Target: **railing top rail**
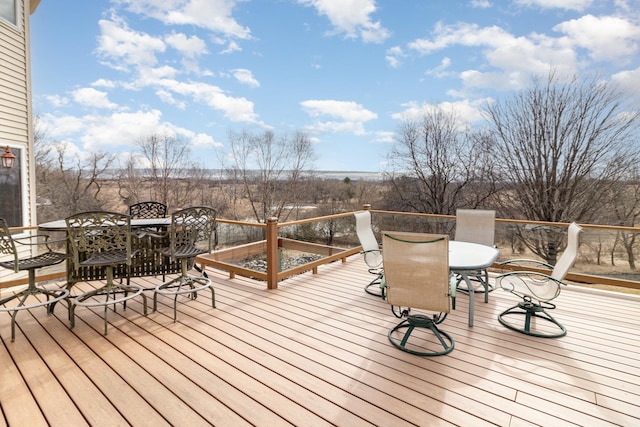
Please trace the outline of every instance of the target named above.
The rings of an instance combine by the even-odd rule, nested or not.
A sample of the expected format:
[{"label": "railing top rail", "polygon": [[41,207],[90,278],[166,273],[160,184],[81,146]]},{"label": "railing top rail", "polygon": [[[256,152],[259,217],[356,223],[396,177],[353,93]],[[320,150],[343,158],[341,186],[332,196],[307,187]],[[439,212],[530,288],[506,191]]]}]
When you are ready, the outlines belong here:
[{"label": "railing top rail", "polygon": [[[521,219],[515,219],[497,218],[496,216],[495,221],[501,223],[523,224],[547,226],[568,227],[571,223],[559,222],[552,222]],[[372,213],[391,215],[413,216],[455,220],[455,215],[434,214],[394,211],[378,210],[370,209]],[[617,225],[606,225],[600,224],[580,223],[579,225],[584,228],[628,231],[640,233],[640,227]]]},{"label": "railing top rail", "polygon": [[253,227],[266,228],[266,224],[264,223],[253,222],[247,221],[233,220],[220,218],[216,218],[216,222],[221,223],[244,226]]},{"label": "railing top rail", "polygon": [[305,224],[306,223],[328,220],[342,218],[352,216],[354,212],[348,212],[344,213],[334,214],[316,217],[285,222],[281,223],[278,223],[278,228],[289,226]]},{"label": "railing top rail", "polygon": [[[278,223],[278,228],[320,221],[342,218],[352,216],[355,211],[321,216],[303,219]],[[433,218],[440,219],[455,220],[455,215],[431,214],[411,212],[391,211],[371,209],[372,213],[387,215],[396,215]],[[495,222],[503,223],[565,227],[570,223],[540,221],[521,219],[517,219],[495,218]],[[599,229],[614,231],[623,231],[636,232],[640,233],[640,227],[625,226],[619,225],[611,225],[580,223],[579,225],[584,228]],[[252,227],[266,228],[267,224],[255,222],[218,218],[215,220],[220,223],[243,226]],[[38,226],[25,226],[21,227],[10,227],[10,231],[22,231],[37,230]]]}]

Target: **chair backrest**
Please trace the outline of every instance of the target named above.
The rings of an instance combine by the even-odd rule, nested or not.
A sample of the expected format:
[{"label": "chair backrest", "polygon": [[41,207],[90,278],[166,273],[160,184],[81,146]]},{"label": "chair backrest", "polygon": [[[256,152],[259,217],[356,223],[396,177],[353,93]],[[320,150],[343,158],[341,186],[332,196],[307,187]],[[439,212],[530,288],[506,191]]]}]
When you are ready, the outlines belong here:
[{"label": "chair backrest", "polygon": [[448,235],[387,231],[383,231],[383,264],[386,288],[386,300],[391,305],[422,309],[434,312],[446,313],[450,312],[450,292],[449,281],[448,244],[449,240]]},{"label": "chair backrest", "polygon": [[131,263],[131,237],[130,216],[121,213],[104,211],[90,211],[76,214],[65,219],[67,226],[67,234],[72,252],[71,256],[76,268],[80,268],[80,253],[86,253],[86,258],[94,253],[121,250],[125,250],[127,254],[127,265]]},{"label": "chair backrest", "polygon": [[14,272],[19,272],[18,265],[18,252],[7,223],[4,218],[0,218],[0,254],[5,255],[9,255],[13,257]]},{"label": "chair backrest", "polygon": [[132,219],[142,219],[161,218],[166,217],[167,213],[167,206],[160,202],[150,201],[133,204],[129,208],[129,214]]},{"label": "chair backrest", "polygon": [[490,246],[494,246],[495,232],[495,211],[491,210],[461,209],[456,210],[456,224],[454,240],[481,244]]},{"label": "chair backrest", "polygon": [[552,270],[551,277],[557,280],[562,281],[576,260],[579,244],[579,234],[583,229],[576,223],[574,222],[569,225],[568,230],[567,246]]},{"label": "chair backrest", "polygon": [[216,221],[217,211],[210,207],[200,206],[186,208],[172,213],[170,231],[171,249],[174,254],[177,247],[188,246],[206,246],[210,253],[217,243],[217,225]]},{"label": "chair backrest", "polygon": [[354,212],[356,223],[356,232],[360,243],[363,249],[365,261],[369,267],[376,267],[382,265],[382,256],[379,244],[373,232],[371,220],[371,213],[367,211]]}]

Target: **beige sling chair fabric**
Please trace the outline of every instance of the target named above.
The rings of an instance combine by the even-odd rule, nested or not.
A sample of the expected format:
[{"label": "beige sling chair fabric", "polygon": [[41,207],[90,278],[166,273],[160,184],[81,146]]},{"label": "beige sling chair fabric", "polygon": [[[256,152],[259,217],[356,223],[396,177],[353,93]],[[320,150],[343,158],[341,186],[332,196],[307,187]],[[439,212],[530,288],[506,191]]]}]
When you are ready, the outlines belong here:
[{"label": "beige sling chair fabric", "polygon": [[[385,232],[383,234],[383,261],[386,301],[393,306],[408,307],[400,313],[408,318],[389,331],[389,340],[397,347],[412,354],[431,356],[446,354],[452,350],[454,343],[448,334],[439,330],[436,325],[444,320],[451,307],[449,282],[448,251],[448,235],[401,232]],[[425,351],[416,348],[408,341],[414,328],[427,328],[431,330],[439,342],[437,350],[433,350],[433,344]],[[419,309],[437,313],[432,316],[409,314],[409,309]],[[407,328],[407,332],[400,338],[396,338],[397,330]]]},{"label": "beige sling chair fabric", "polygon": [[491,210],[461,209],[456,210],[456,227],[454,240],[481,244],[489,246],[493,246],[495,237],[495,211]]},{"label": "beige sling chair fabric", "polygon": [[[567,332],[566,328],[547,312],[556,307],[551,301],[558,297],[565,277],[576,260],[579,246],[579,235],[582,229],[576,222],[569,224],[567,232],[567,246],[554,266],[538,260],[530,259],[521,259],[509,260],[501,263],[502,266],[517,266],[520,270],[501,274],[496,277],[496,286],[517,295],[522,301],[499,314],[498,319],[502,325],[510,329],[527,335],[545,338],[556,338],[564,336]],[[551,269],[551,273],[547,274],[532,269]],[[531,271],[525,270],[532,267]]]},{"label": "beige sling chair fabric", "polygon": [[354,213],[356,224],[356,231],[362,250],[364,260],[368,267],[368,272],[376,276],[364,288],[367,293],[375,296],[384,297],[381,282],[383,272],[382,265],[382,251],[373,231],[371,220],[371,213],[365,210]]},{"label": "beige sling chair fabric", "polygon": [[[454,240],[480,244],[488,246],[494,246],[495,236],[495,210],[465,209],[458,209],[456,212],[456,224]],[[473,274],[469,272],[468,277],[482,286],[484,293],[484,300],[488,303],[488,293],[494,289],[489,283],[487,269],[482,269]],[[457,283],[459,291],[463,293],[469,292],[461,277],[458,277]]]}]

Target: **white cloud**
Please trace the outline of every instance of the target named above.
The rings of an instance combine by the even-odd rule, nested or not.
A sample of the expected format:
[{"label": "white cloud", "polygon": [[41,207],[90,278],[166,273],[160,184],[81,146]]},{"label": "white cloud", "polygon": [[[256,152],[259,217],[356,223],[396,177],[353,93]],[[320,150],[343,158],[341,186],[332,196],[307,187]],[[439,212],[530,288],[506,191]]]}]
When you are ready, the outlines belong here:
[{"label": "white cloud", "polygon": [[79,104],[86,106],[101,108],[113,109],[117,107],[117,104],[110,102],[108,98],[108,93],[101,91],[99,91],[93,88],[81,88],[76,90],[72,93],[74,101]]},{"label": "white cloud", "polygon": [[99,78],[90,85],[95,87],[110,88],[108,89],[117,87],[117,83],[111,80],[103,79],[104,78]]},{"label": "white cloud", "polygon": [[624,93],[630,97],[634,98],[636,101],[636,108],[640,108],[640,100],[640,68],[624,71],[617,73],[612,76],[612,81],[619,85],[619,86]]},{"label": "white cloud", "polygon": [[223,90],[219,87],[200,82],[182,82],[175,80],[167,79],[155,83],[165,89],[177,94],[190,97],[199,102],[203,102],[207,105],[222,112],[226,118],[236,122],[247,122],[260,124],[257,119],[257,115],[253,112],[254,103],[243,97],[236,98],[226,95]]},{"label": "white cloud", "polygon": [[577,19],[564,22],[555,26],[554,30],[565,33],[576,45],[588,50],[592,58],[597,61],[608,60],[608,61],[629,60],[637,54],[640,46],[640,27],[626,19],[611,16],[597,17],[589,14]]},{"label": "white cloud", "polygon": [[333,34],[343,33],[349,38],[355,38],[359,37],[365,42],[380,43],[384,41],[390,36],[390,32],[378,21],[372,22],[371,15],[376,11],[375,0],[297,0],[301,4],[314,7],[317,10],[318,14],[327,16],[334,28]]},{"label": "white cloud", "polygon": [[193,134],[190,140],[194,147],[201,148],[215,148],[222,147],[223,144],[214,140],[214,138],[209,135],[201,133]]},{"label": "white cloud", "polygon": [[188,58],[194,58],[200,55],[207,53],[206,44],[203,40],[196,36],[189,37],[182,33],[173,33],[165,37],[166,43],[178,51],[184,56]]},{"label": "white cloud", "polygon": [[59,140],[64,138],[68,138],[68,136],[76,133],[83,129],[83,122],[81,119],[74,116],[56,116],[52,114],[46,114],[41,116],[40,117],[39,126],[42,126],[47,136],[55,140]]},{"label": "white cloud", "polygon": [[581,11],[591,6],[594,0],[516,0],[515,3],[522,6],[529,7],[538,7],[542,9],[559,9]]},{"label": "white cloud", "polygon": [[379,131],[375,133],[375,141],[381,143],[393,143],[396,133],[391,131]]},{"label": "white cloud", "polygon": [[122,147],[131,146],[136,143],[139,139],[156,133],[163,133],[172,128],[166,124],[161,122],[161,112],[157,110],[151,110],[149,111],[125,112],[118,112],[108,116],[100,115],[88,115],[82,117],[84,128],[79,139],[83,144],[83,148],[88,151],[96,151],[110,147]]},{"label": "white cloud", "polygon": [[60,107],[68,104],[69,101],[68,98],[58,95],[45,95],[44,98],[45,100],[55,107]]},{"label": "white cloud", "polygon": [[[48,114],[41,117],[40,124],[49,136],[68,147],[66,153],[70,158],[74,155],[84,156],[90,153],[101,151],[115,152],[124,149],[131,151],[140,140],[154,134],[161,134],[176,137],[182,137],[189,141],[194,148],[215,148],[223,145],[205,133],[197,133],[162,120],[162,113],[156,109],[147,111],[125,112],[118,112],[107,115],[86,115],[81,117],[69,116],[56,116]],[[81,141],[83,146],[79,147],[73,141]]]},{"label": "white cloud", "polygon": [[532,74],[546,73],[552,68],[564,73],[576,72],[577,64],[576,54],[572,47],[571,39],[565,38],[554,38],[539,34],[532,34],[527,37],[516,37],[498,26],[482,27],[476,24],[464,23],[449,25],[438,23],[435,28],[433,39],[418,39],[408,44],[409,48],[420,54],[425,55],[456,46],[480,48],[487,62],[494,69],[470,70],[463,71],[459,74],[467,87],[486,87],[494,89],[520,88],[529,83]]},{"label": "white cloud", "polygon": [[250,29],[239,24],[232,16],[233,9],[238,2],[237,0],[116,0],[120,3],[125,5],[129,11],[146,16],[152,17],[168,25],[193,25],[214,32],[223,34],[226,38],[251,39]]},{"label": "white cloud", "polygon": [[168,65],[165,65],[157,67],[148,67],[142,66],[138,68],[138,75],[135,84],[141,87],[148,86],[153,84],[158,81],[165,79],[172,79],[179,75],[179,71],[175,68]]},{"label": "white cloud", "polygon": [[[364,127],[364,123],[377,118],[377,114],[364,108],[363,106],[354,102],[347,101],[327,100],[309,100],[301,102],[302,107],[308,115],[317,121],[305,129],[312,133],[337,132],[347,132],[361,135],[365,133]],[[325,117],[337,119],[338,120],[319,121]]]},{"label": "white cloud", "polygon": [[474,8],[479,8],[484,9],[492,7],[492,3],[488,0],[471,0],[470,5]]},{"label": "white cloud", "polygon": [[230,54],[235,52],[242,51],[242,49],[238,43],[232,40],[228,42],[228,44],[227,48],[221,51],[220,54]]},{"label": "white cloud", "polygon": [[390,48],[386,52],[385,59],[389,64],[393,68],[398,68],[401,66],[402,62],[401,63],[402,58],[407,57],[403,50],[400,46],[395,46]]},{"label": "white cloud", "polygon": [[138,65],[154,66],[158,62],[156,53],[165,51],[166,47],[164,42],[159,38],[154,37],[148,34],[131,30],[122,20],[115,21],[101,19],[99,25],[101,34],[98,38],[98,45],[97,52],[102,58],[106,60],[106,64],[115,69],[122,70],[127,70],[127,66],[131,65],[140,66]]},{"label": "white cloud", "polygon": [[474,47],[483,46],[498,46],[513,43],[514,37],[498,26],[482,27],[476,24],[466,23],[460,23],[453,25],[444,25],[441,21],[435,26],[433,39],[418,39],[408,44],[409,48],[421,54],[426,55],[445,48],[455,45],[461,45]]},{"label": "white cloud", "polygon": [[451,65],[451,59],[448,57],[444,57],[441,61],[440,65],[439,66],[432,69],[426,71],[425,74],[429,75],[433,75],[437,77],[444,77],[450,74],[448,70]]},{"label": "white cloud", "polygon": [[414,101],[409,102],[403,105],[404,109],[400,112],[392,114],[392,117],[397,120],[418,120],[422,118],[425,113],[434,109],[439,109],[448,113],[452,113],[458,116],[461,120],[461,124],[469,124],[483,120],[482,109],[487,102],[491,102],[489,98],[473,100],[465,100],[454,102],[443,102],[436,104],[427,103],[427,102],[421,104]]},{"label": "white cloud", "polygon": [[167,104],[172,105],[181,110],[185,110],[187,106],[186,102],[177,100],[170,91],[162,89],[157,89],[155,93],[161,101]]},{"label": "white cloud", "polygon": [[[164,51],[166,47],[164,40],[130,30],[125,23],[101,20],[100,24],[102,31],[99,43],[99,51],[103,57],[110,59],[112,68],[124,71],[130,66],[134,66],[139,75],[133,80],[120,85],[126,90],[140,90],[151,87],[161,100],[179,108],[185,108],[185,101],[177,98],[180,96],[186,96],[222,112],[226,118],[238,122],[259,123],[256,115],[253,110],[254,104],[245,98],[230,97],[219,87],[199,82],[182,82],[176,79],[180,71],[169,65],[158,65],[156,54]],[[178,49],[187,56],[195,56],[202,51],[204,45],[201,39],[175,33],[165,38],[167,44]],[[240,71],[235,76],[246,84],[255,85],[259,84],[249,73]],[[184,64],[192,70],[198,69],[196,64]],[[123,68],[122,63],[128,66]]]},{"label": "white cloud", "polygon": [[253,87],[259,87],[260,83],[255,79],[251,71],[247,69],[236,69],[232,71],[233,75],[236,80],[243,84]]}]

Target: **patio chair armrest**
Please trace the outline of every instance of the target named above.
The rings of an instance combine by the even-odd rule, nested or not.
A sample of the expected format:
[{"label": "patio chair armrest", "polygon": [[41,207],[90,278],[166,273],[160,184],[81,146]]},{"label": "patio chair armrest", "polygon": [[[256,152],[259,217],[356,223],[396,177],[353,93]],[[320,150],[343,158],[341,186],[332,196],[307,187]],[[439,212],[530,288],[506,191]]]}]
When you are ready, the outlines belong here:
[{"label": "patio chair armrest", "polygon": [[[41,245],[46,246],[49,251],[52,251],[48,244],[57,243],[62,243],[66,242],[67,238],[56,239],[50,240],[48,234],[35,234],[33,235],[18,237],[13,239],[15,243],[22,245],[34,246]],[[37,241],[38,238],[44,238],[44,241]]]},{"label": "patio chair armrest", "polygon": [[553,271],[553,266],[545,262],[533,259],[513,259],[504,261],[498,263],[498,265],[503,266],[507,266],[511,265],[519,267],[542,267]]},{"label": "patio chair armrest", "polygon": [[377,268],[381,267],[382,263],[382,250],[378,249],[372,249],[370,250],[363,250],[361,253],[363,254],[365,262],[369,268]]},{"label": "patio chair armrest", "polygon": [[372,249],[370,250],[365,250],[361,251],[362,254],[373,253],[380,253],[383,251],[379,249]]},{"label": "patio chair armrest", "polygon": [[159,231],[152,229],[143,228],[132,231],[132,237],[138,239],[148,238],[155,239],[161,239],[166,238],[169,232],[163,231]]},{"label": "patio chair armrest", "polygon": [[560,285],[566,285],[566,284],[546,274],[533,271],[515,271],[497,275],[495,281],[496,286],[522,297],[530,297],[540,301],[549,301],[557,297],[560,292]]}]

